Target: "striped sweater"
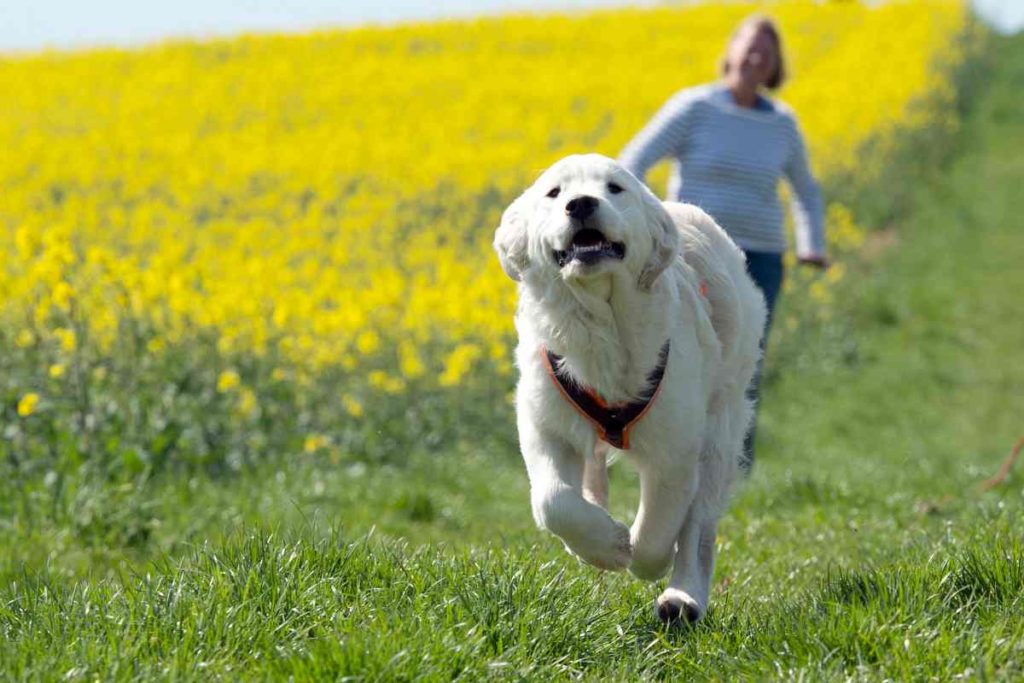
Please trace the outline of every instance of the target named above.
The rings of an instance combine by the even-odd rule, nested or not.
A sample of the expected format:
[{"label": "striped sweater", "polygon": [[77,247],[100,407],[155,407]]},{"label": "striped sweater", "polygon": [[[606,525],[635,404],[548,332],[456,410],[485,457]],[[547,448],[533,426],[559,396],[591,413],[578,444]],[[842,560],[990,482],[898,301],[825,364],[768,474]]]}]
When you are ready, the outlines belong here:
[{"label": "striped sweater", "polygon": [[711,84],[683,90],[675,94],[623,150],[619,161],[642,181],[648,169],[666,156],[672,159],[668,198],[695,204],[709,213],[744,250],[781,253],[786,249],[782,210],[778,195],[778,180],[784,176],[791,186],[797,255],[804,257],[825,255],[822,200],[820,190],[809,169],[803,140],[792,111],[783,104],[760,97],[754,109],[738,106],[723,85]]}]

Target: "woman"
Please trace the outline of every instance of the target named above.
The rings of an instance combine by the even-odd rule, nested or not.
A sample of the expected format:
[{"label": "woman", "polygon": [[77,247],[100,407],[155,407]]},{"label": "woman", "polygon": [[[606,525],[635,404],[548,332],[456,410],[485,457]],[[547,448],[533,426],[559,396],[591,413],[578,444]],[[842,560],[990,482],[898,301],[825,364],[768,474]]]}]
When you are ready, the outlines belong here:
[{"label": "woman", "polygon": [[[696,204],[712,215],[746,254],[748,271],[764,294],[768,308],[768,327],[783,278],[783,254],[786,248],[782,211],[777,192],[778,179],[785,177],[792,188],[797,261],[827,268],[821,192],[809,169],[804,143],[793,112],[781,102],[768,99],[761,91],[778,89],[786,78],[779,30],[771,19],[754,15],[743,22],[731,36],[721,67],[721,79],[717,83],[686,89],[675,94],[622,152],[619,161],[642,180],[650,167],[667,156],[673,163],[668,192],[670,199]],[[753,463],[753,426],[745,442],[746,468]],[[760,372],[750,390],[752,400],[757,398]]]}]

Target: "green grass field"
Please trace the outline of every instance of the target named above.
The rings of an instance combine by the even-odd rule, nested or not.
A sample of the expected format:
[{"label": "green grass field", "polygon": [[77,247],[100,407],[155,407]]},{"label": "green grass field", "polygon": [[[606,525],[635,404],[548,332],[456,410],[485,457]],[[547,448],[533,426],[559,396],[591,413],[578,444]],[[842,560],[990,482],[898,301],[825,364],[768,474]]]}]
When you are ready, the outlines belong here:
[{"label": "green grass field", "polygon": [[[230,472],[169,470],[144,478],[116,477],[87,463],[40,472],[6,461],[0,471],[0,678],[16,680],[153,679],[437,680],[464,679],[696,679],[1019,680],[1024,677],[1024,464],[994,491],[978,491],[1024,430],[1024,325],[1021,321],[1024,147],[1020,86],[1024,81],[1024,36],[993,40],[992,70],[975,86],[953,157],[941,166],[894,174],[877,192],[899,194],[903,203],[892,225],[874,235],[850,268],[834,317],[770,353],[756,467],[722,524],[713,603],[708,619],[694,627],[664,629],[651,612],[659,587],[580,565],[531,523],[525,475],[505,415],[481,444],[464,437],[435,445],[411,445],[390,464],[299,458],[269,461]],[[612,470],[612,512],[628,520],[636,506],[636,481],[626,464]]]}]

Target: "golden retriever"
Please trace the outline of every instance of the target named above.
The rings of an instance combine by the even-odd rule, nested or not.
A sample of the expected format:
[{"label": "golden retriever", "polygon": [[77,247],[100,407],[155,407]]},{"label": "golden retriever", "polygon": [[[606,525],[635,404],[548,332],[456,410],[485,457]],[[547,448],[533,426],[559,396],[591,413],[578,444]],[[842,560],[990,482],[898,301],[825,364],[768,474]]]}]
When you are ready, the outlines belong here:
[{"label": "golden retriever", "polygon": [[[655,580],[672,568],[670,583],[655,604],[661,619],[697,621],[707,610],[718,522],[735,478],[752,410],[745,393],[760,357],[760,342],[766,314],[763,297],[746,272],[744,256],[712,218],[695,206],[659,201],[648,188],[612,159],[595,154],[570,156],[554,164],[504,212],[493,242],[504,271],[518,283],[516,359],[520,374],[515,400],[520,444],[530,480],[532,508],[538,525],[558,535],[573,554],[602,569],[627,569],[640,578]],[[631,529],[607,514],[606,456],[614,448],[640,472],[641,501]]]}]

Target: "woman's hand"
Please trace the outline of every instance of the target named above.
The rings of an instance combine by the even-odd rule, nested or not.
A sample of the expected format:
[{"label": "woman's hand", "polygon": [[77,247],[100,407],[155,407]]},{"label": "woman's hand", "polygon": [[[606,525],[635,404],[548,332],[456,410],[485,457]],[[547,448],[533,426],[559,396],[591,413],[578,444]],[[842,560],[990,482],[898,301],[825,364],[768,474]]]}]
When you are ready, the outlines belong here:
[{"label": "woman's hand", "polygon": [[824,255],[818,255],[810,254],[808,255],[798,256],[797,260],[800,264],[813,266],[824,270],[828,268],[830,264],[829,259]]}]

